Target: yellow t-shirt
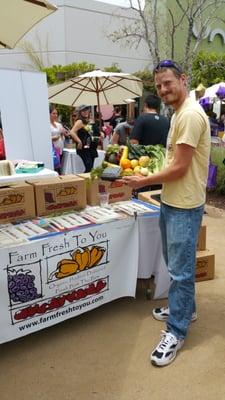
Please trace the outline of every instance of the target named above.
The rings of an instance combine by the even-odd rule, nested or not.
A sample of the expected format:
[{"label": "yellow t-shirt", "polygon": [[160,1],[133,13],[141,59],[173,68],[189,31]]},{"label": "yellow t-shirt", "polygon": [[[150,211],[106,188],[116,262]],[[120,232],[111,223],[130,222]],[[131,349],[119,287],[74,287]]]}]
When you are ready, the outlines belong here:
[{"label": "yellow t-shirt", "polygon": [[166,204],[175,207],[188,209],[200,206],[205,203],[207,178],[208,174],[208,168],[210,153],[210,128],[208,118],[201,106],[197,102],[187,98],[178,110],[174,114],[172,117],[170,130],[168,134],[166,157],[166,166],[170,165],[173,160],[177,144],[187,144],[195,148],[191,163],[186,174],[182,177],[174,181],[164,183],[162,188],[161,201]]}]

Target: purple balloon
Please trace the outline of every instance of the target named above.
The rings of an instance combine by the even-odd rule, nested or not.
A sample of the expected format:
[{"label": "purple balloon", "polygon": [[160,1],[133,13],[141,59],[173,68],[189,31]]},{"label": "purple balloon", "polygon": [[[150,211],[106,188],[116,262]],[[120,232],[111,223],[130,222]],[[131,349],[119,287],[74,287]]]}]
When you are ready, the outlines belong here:
[{"label": "purple balloon", "polygon": [[225,97],[225,86],[221,86],[223,85],[219,86],[218,90],[217,90],[216,94],[222,101]]},{"label": "purple balloon", "polygon": [[209,107],[211,103],[210,102],[210,98],[208,97],[204,97],[206,98],[201,98],[199,101],[200,105],[204,108],[208,108]]}]

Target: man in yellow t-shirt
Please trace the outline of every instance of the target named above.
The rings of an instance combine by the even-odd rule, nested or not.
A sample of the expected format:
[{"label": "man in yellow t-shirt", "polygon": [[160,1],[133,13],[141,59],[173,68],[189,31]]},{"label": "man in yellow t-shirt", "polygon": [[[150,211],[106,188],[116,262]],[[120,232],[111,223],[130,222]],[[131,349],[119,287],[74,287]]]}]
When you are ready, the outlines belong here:
[{"label": "man in yellow t-shirt", "polygon": [[128,185],[135,189],[145,186],[162,183],[163,187],[161,197],[160,220],[160,227],[162,239],[163,253],[171,279],[171,283],[168,296],[168,307],[163,307],[152,310],[155,319],[166,322],[166,328],[159,343],[150,355],[151,363],[157,366],[164,366],[169,364],[175,359],[177,352],[182,346],[187,333],[190,322],[197,319],[195,300],[195,278],[196,250],[199,230],[204,210],[206,188],[210,150],[210,128],[207,116],[199,104],[189,98],[187,88],[187,78],[180,65],[171,60],[164,60],[159,63],[154,71],[155,85],[159,96],[165,104],[172,106],[175,112],[171,120],[171,125],[167,141],[166,164],[163,170],[147,177],[131,176],[122,178]]}]

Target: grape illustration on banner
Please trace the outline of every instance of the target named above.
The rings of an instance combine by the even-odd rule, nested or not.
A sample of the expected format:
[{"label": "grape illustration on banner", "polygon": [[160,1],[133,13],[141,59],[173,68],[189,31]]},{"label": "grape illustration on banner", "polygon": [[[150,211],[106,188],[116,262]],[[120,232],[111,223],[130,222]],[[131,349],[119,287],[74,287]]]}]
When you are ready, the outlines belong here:
[{"label": "grape illustration on banner", "polygon": [[8,271],[8,290],[9,296],[11,303],[16,303],[18,302],[23,303],[31,301],[36,299],[42,297],[42,295],[39,291],[36,285],[37,282],[35,274],[30,270],[25,270],[21,269],[17,270],[13,269],[10,271]]}]

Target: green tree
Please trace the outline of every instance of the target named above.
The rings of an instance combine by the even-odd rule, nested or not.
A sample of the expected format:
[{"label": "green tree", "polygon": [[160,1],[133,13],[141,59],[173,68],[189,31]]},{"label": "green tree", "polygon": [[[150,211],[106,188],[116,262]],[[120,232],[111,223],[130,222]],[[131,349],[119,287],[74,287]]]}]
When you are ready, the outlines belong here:
[{"label": "green tree", "polygon": [[195,58],[193,62],[192,71],[192,86],[193,88],[197,87],[200,82],[206,87],[207,87],[225,80],[225,67],[224,69],[225,61],[225,54],[208,53],[204,51],[200,51]]},{"label": "green tree", "polygon": [[[149,62],[156,66],[160,60],[165,58],[176,59],[181,63],[191,79],[192,71],[192,63],[199,50],[200,46],[209,33],[209,25],[215,26],[215,23],[219,21],[224,24],[225,23],[224,12],[225,0],[163,0],[159,1],[155,0],[145,0],[145,5],[143,8],[141,0],[129,0],[130,9],[133,14],[133,18],[123,18],[121,13],[120,18],[122,21],[121,25],[122,27],[115,31],[109,32],[108,37],[115,42],[120,41],[126,46],[134,46],[138,47],[141,42],[145,43],[149,56]],[[114,17],[118,19],[118,11]]]}]

